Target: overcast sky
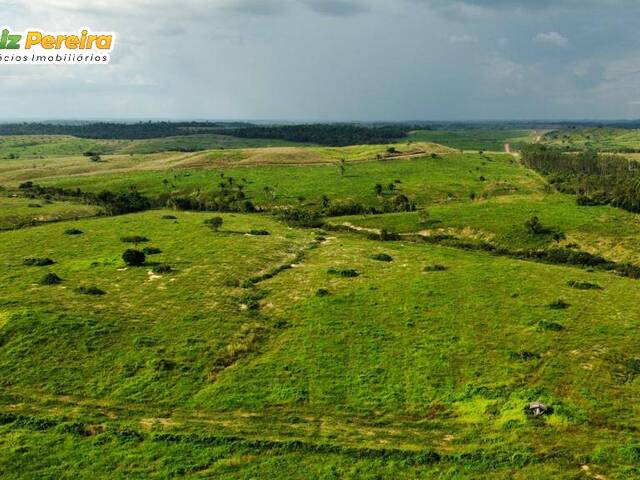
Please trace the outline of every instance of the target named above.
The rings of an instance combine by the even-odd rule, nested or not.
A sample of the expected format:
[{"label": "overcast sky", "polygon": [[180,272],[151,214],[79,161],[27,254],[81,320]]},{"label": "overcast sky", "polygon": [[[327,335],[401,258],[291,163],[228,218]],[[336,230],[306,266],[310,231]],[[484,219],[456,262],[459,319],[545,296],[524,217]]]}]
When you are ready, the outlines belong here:
[{"label": "overcast sky", "polygon": [[628,0],[142,0],[4,0],[1,22],[19,31],[32,27],[53,31],[74,31],[85,25],[96,31],[116,31],[117,39],[110,66],[28,66],[0,65],[1,119],[177,118],[305,120],[404,120],[640,118],[640,1]]}]

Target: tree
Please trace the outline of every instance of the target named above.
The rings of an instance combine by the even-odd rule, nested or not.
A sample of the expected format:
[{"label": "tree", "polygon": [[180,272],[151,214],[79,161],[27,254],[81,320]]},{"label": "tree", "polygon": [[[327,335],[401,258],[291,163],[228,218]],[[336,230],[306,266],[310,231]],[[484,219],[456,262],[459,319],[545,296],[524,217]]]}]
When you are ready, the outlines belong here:
[{"label": "tree", "polygon": [[132,249],[128,249],[123,253],[122,257],[125,263],[129,266],[140,266],[144,264],[146,259],[145,254],[141,251]]},{"label": "tree", "polygon": [[340,159],[338,166],[339,170],[341,176],[344,176],[346,171],[346,163],[344,159]]},{"label": "tree", "polygon": [[328,196],[327,195],[323,195],[321,199],[321,205],[323,209],[324,209],[328,208],[330,204],[330,200]]},{"label": "tree", "polygon": [[525,227],[528,233],[535,235],[544,233],[545,229],[542,225],[537,216],[533,216],[525,222]]},{"label": "tree", "polygon": [[213,218],[205,220],[205,225],[208,225],[212,230],[216,232],[219,230],[223,223],[223,219],[220,217],[213,217]]},{"label": "tree", "polygon": [[382,185],[378,183],[374,186],[374,189],[376,196],[380,197],[382,195],[383,189]]},{"label": "tree", "polygon": [[99,162],[101,161],[101,157],[98,153],[94,153],[90,156],[90,160],[93,162]]}]

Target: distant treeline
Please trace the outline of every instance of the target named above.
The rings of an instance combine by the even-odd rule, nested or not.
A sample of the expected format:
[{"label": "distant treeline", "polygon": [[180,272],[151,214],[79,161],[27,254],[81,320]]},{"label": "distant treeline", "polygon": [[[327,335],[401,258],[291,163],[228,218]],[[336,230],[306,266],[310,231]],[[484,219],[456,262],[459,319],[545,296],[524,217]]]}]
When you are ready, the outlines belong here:
[{"label": "distant treeline", "polygon": [[320,124],[264,126],[237,122],[160,122],[114,123],[96,122],[98,123],[24,123],[0,124],[0,135],[67,135],[92,139],[123,139],[128,140],[158,138],[211,133],[226,135],[249,139],[274,139],[331,146],[343,146],[347,145],[389,143],[406,136],[411,129],[409,125],[377,126],[365,126],[349,124]]},{"label": "distant treeline", "polygon": [[522,148],[522,160],[526,166],[547,176],[550,182],[561,192],[578,195],[578,203],[582,205],[596,205],[609,204],[633,212],[640,212],[640,164],[636,162],[617,155],[603,155],[593,151],[571,154],[556,148],[540,145],[532,145]]},{"label": "distant treeline", "polygon": [[239,123],[205,122],[150,122],[128,123],[109,123],[100,122],[96,123],[59,124],[47,123],[24,123],[0,124],[0,135],[67,135],[95,139],[126,139],[130,140],[156,138],[207,133],[212,133],[215,129],[216,133],[222,133],[231,128],[237,128],[249,124]]},{"label": "distant treeline", "polygon": [[303,125],[254,126],[249,126],[225,130],[225,134],[242,138],[261,139],[277,139],[303,143],[310,143],[331,146],[342,146],[362,144],[379,144],[390,143],[406,136],[412,128],[408,125],[374,126],[370,127],[350,124],[305,124]]}]

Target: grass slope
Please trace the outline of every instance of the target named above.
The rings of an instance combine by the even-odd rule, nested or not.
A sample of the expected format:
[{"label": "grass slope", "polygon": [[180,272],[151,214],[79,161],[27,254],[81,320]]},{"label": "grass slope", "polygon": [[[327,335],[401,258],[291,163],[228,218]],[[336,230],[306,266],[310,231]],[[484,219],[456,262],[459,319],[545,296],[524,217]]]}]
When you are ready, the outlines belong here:
[{"label": "grass slope", "polygon": [[[499,258],[428,245],[372,242],[344,233],[309,251],[299,265],[248,289],[225,286],[227,278],[242,278],[287,262],[295,251],[309,245],[310,233],[286,229],[257,216],[225,216],[226,225],[219,234],[203,230],[202,215],[181,214],[177,223],[159,219],[159,211],[136,215],[78,222],[86,236],[61,243],[58,224],[5,233],[0,255],[8,268],[2,270],[4,325],[0,331],[3,411],[26,415],[25,420],[4,421],[0,465],[16,479],[27,472],[57,475],[63,462],[66,476],[159,477],[179,474],[247,478],[265,475],[300,478],[293,467],[302,461],[314,474],[352,478],[379,476],[394,478],[529,478],[536,473],[559,477],[568,471],[577,476],[583,464],[614,479],[639,473],[632,457],[639,422],[633,399],[638,395],[637,368],[632,352],[640,337],[634,316],[636,281],[605,274]],[[120,234],[147,234],[178,271],[157,280],[141,268],[119,271]],[[554,414],[535,422],[523,415],[525,404],[538,399],[554,407]],[[58,264],[41,269],[19,265],[24,252],[55,258]],[[89,282],[105,288],[105,297],[87,298],[71,291],[74,285]],[[66,279],[62,286],[34,286],[34,282],[49,268]],[[272,229],[271,237],[244,237],[233,233],[255,227]],[[576,290],[567,286],[570,280],[596,282],[603,290]],[[250,294],[259,302],[259,310],[243,310],[239,298]],[[348,279],[330,273],[330,269],[354,269],[361,275]],[[569,305],[561,311],[548,306],[559,297]],[[392,263],[371,259],[373,253],[389,253]],[[419,455],[426,450],[439,452],[440,461]],[[424,271],[433,263],[447,266],[443,272]],[[31,418],[50,418],[53,423],[39,423]],[[291,439],[303,442],[297,447],[286,446]],[[328,290],[329,296],[316,296],[319,288]]]},{"label": "grass slope", "polygon": [[[300,196],[311,202],[319,202],[323,194],[331,199],[341,201],[352,200],[374,205],[379,203],[374,190],[375,183],[381,183],[389,196],[388,185],[394,183],[398,190],[421,204],[444,201],[450,198],[468,198],[471,193],[491,196],[534,192],[542,188],[542,182],[537,175],[516,163],[512,157],[504,155],[484,156],[476,154],[454,155],[437,158],[425,157],[381,161],[355,162],[347,165],[345,175],[341,176],[337,167],[332,165],[298,166],[276,166],[268,165],[257,168],[235,168],[195,169],[166,171],[132,171],[125,173],[97,175],[88,175],[40,181],[44,184],[93,191],[107,190],[116,191],[126,191],[134,184],[141,192],[155,195],[166,192],[190,193],[197,189],[205,191],[214,190],[220,181],[220,174],[238,179],[246,179],[248,183],[245,192],[248,198],[258,205],[275,205],[297,203]],[[275,193],[275,199],[271,192],[263,191],[268,185]]]},{"label": "grass slope", "polygon": [[531,130],[517,129],[494,129],[469,128],[465,129],[449,129],[419,130],[411,132],[408,137],[411,141],[424,141],[437,143],[461,150],[473,150],[504,151],[504,145],[509,142],[513,147],[522,144],[529,143],[535,140],[539,134],[535,131]]},{"label": "grass slope", "polygon": [[638,215],[608,206],[588,207],[578,207],[573,196],[558,194],[540,194],[536,195],[514,195],[483,200],[454,202],[427,207],[426,211],[401,214],[341,217],[333,219],[332,223],[348,223],[358,227],[378,229],[383,228],[391,232],[404,233],[422,232],[431,233],[450,233],[460,236],[487,240],[510,249],[541,248],[555,243],[551,234],[531,235],[525,227],[525,222],[535,215],[549,231],[561,231],[567,236],[560,244],[577,243],[584,250],[599,254],[617,261],[640,263],[640,219]]}]

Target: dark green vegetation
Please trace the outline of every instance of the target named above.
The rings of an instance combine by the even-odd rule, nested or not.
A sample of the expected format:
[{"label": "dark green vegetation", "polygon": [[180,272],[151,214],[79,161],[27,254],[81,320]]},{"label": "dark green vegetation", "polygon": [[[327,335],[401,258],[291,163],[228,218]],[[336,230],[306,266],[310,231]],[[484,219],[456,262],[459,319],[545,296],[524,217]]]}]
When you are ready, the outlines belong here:
[{"label": "dark green vegetation", "polygon": [[523,163],[529,167],[540,172],[549,177],[550,183],[560,191],[578,195],[578,204],[588,206],[610,204],[634,212],[640,212],[640,165],[637,161],[625,158],[621,156],[599,154],[594,151],[587,151],[580,153],[564,153],[556,148],[539,145],[534,145],[523,149],[522,154]]},{"label": "dark green vegetation", "polygon": [[[44,159],[61,168],[31,167],[28,159],[3,160],[0,170],[4,221],[11,230],[0,232],[0,467],[1,478],[211,478],[568,479],[591,478],[623,479],[640,477],[640,423],[636,405],[640,390],[639,324],[640,223],[636,214],[608,205],[578,205],[578,195],[556,192],[555,169],[584,168],[581,156],[562,156],[531,171],[516,156],[477,152],[463,154],[396,144],[349,147],[207,151],[194,156],[152,155],[125,160],[107,154],[98,162],[66,156]],[[31,210],[49,210],[52,222],[22,223]],[[532,401],[546,404],[546,413],[536,418],[527,407]],[[66,216],[69,211],[86,211],[85,215]]]}]

